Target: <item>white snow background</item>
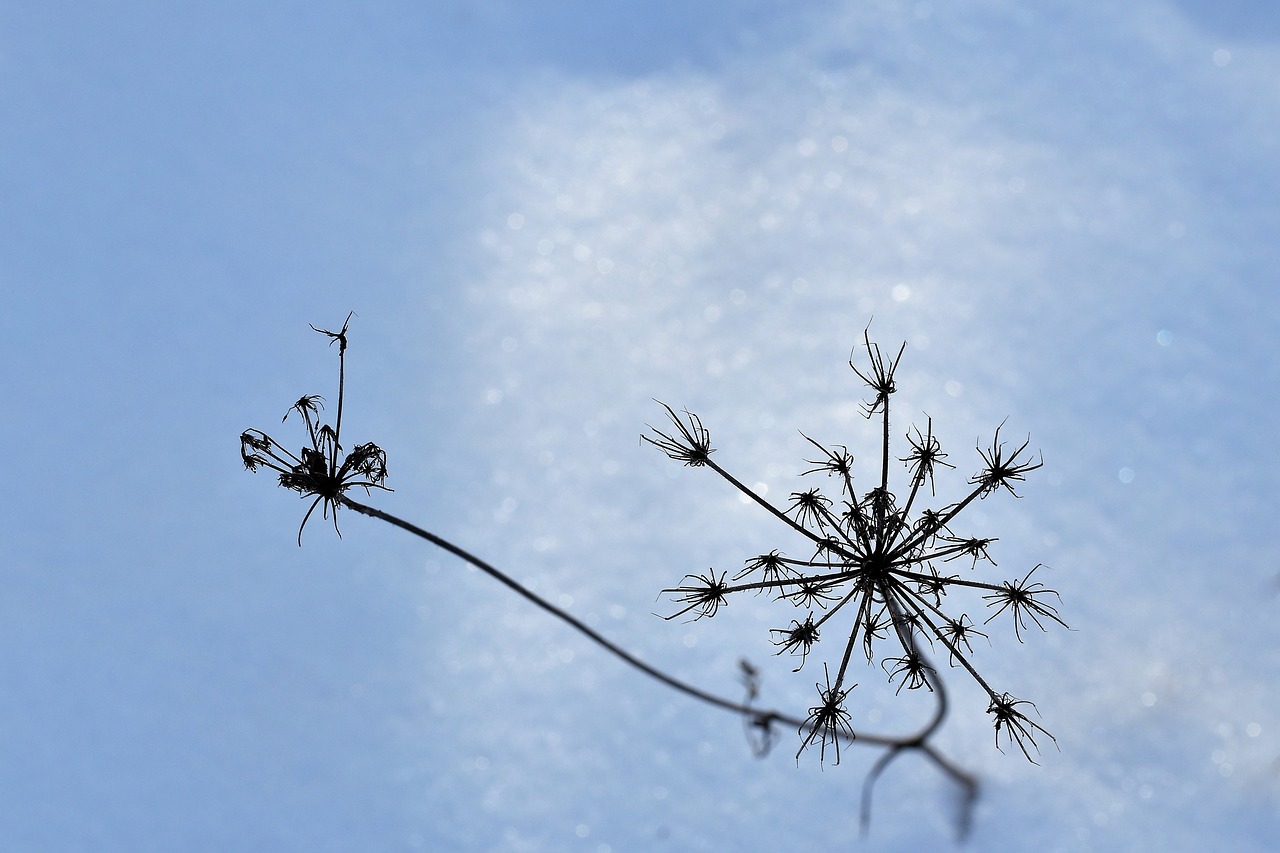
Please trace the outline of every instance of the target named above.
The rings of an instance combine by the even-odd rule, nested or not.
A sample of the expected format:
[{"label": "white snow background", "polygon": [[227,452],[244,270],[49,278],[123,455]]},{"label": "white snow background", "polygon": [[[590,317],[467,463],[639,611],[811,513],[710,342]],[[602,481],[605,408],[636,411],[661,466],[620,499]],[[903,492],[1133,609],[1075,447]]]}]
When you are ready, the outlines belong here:
[{"label": "white snow background", "polygon": [[[1280,29],[1266,4],[986,2],[729,3],[614,17],[573,4],[447,4],[430,13],[273,15],[247,37],[229,13],[175,22],[154,10],[135,12],[147,49],[130,55],[108,27],[9,12],[45,39],[8,42],[10,146],[5,335],[6,441],[14,466],[1,573],[0,845],[3,849],[940,850],[950,844],[955,809],[948,781],[918,757],[902,757],[878,783],[870,839],[858,841],[858,791],[876,749],[853,746],[823,768],[789,730],[765,760],[752,758],[739,721],[650,682],[480,574],[386,527],[345,512],[340,541],[319,518],[293,543],[305,504],[238,469],[234,438],[249,425],[297,443],[297,425],[276,420],[301,392],[336,397],[336,353],[305,325],[334,326],[352,309],[345,434],[387,448],[395,493],[371,501],[470,548],[654,664],[733,697],[740,657],[762,669],[765,705],[803,714],[841,640],[826,637],[799,675],[769,640],[796,612],[766,597],[734,596],[713,620],[665,621],[661,588],[796,542],[709,471],[681,467],[638,439],[664,416],[654,398],[701,415],[721,465],[785,505],[817,441],[850,446],[865,479],[875,472],[879,432],[858,411],[866,392],[847,365],[865,329],[889,352],[906,342],[894,403],[895,454],[927,416],[956,470],[939,474],[937,506],[959,497],[993,431],[1044,452],[1018,499],[994,495],[961,514],[958,534],[1000,537],[978,577],[1012,580],[1039,562],[1071,628],[1014,635],[998,618],[974,658],[996,688],[1033,701],[1058,745],[1041,738],[1041,765],[995,748],[984,696],[959,670],[946,671],[953,709],[936,743],[984,782],[969,846],[979,850],[1270,850],[1280,836],[1280,728],[1275,468]],[[855,729],[907,733],[932,709],[868,667],[849,699]],[[174,30],[214,58],[162,46]]]}]

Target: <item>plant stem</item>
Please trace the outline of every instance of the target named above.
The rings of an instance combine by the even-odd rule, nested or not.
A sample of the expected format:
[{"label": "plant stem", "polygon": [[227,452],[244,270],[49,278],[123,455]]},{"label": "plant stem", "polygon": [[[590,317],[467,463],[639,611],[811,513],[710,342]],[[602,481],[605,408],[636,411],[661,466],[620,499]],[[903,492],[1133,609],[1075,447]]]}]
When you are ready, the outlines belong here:
[{"label": "plant stem", "polygon": [[[765,727],[774,722],[796,726],[802,732],[812,728],[806,720],[774,710],[764,710],[708,692],[678,679],[648,664],[606,638],[571,614],[544,599],[486,561],[445,539],[389,513],[360,503],[342,494],[339,499],[343,505],[361,514],[383,521],[408,532],[457,557],[493,578],[533,604],[571,627],[628,664],[673,689],[706,703],[745,717]],[[863,744],[888,747],[889,751],[875,766],[875,776],[895,757],[908,749],[919,750],[962,788],[967,810],[960,826],[967,826],[967,811],[976,798],[979,785],[975,777],[959,768],[944,757],[927,741],[944,720],[947,710],[947,697],[941,679],[933,677],[930,670],[929,678],[938,701],[937,709],[928,723],[915,734],[899,737],[860,733],[854,740]],[[869,809],[869,793],[864,793],[864,807]]]}]

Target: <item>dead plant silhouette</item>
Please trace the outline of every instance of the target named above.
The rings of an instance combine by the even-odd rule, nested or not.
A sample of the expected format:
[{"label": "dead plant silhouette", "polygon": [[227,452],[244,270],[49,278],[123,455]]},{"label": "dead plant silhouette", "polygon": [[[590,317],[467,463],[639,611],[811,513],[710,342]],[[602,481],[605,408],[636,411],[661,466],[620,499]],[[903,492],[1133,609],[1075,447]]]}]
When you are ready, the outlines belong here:
[{"label": "dead plant silhouette", "polygon": [[[766,590],[809,611],[804,620],[774,631],[780,651],[799,654],[798,672],[819,639],[819,630],[851,602],[856,614],[833,685],[826,662],[818,702],[805,717],[759,707],[760,675],[747,660],[740,662],[746,697],[739,702],[686,683],[638,658],[478,556],[421,527],[348,496],[352,488],[387,490],[386,453],[374,443],[360,444],[344,455],[341,439],[349,315],[338,332],[310,327],[339,344],[338,401],[334,426],[320,423],[321,397],[304,395],[286,414],[299,413],[307,441],[296,455],[266,432],[255,428],[241,433],[241,459],[248,471],[272,470],[280,486],[312,500],[299,528],[297,542],[317,505],[338,531],[337,512],[342,507],[401,529],[475,567],[635,669],[692,698],[740,716],[754,754],[764,757],[776,740],[775,725],[795,726],[802,738],[800,752],[817,741],[821,760],[830,746],[838,764],[841,745],[859,744],[884,749],[863,780],[861,818],[864,835],[869,826],[873,786],[887,766],[904,753],[916,751],[954,782],[958,795],[957,837],[968,835],[980,782],[941,753],[930,740],[949,712],[948,696],[943,683],[917,643],[917,635],[943,643],[952,666],[959,664],[989,692],[998,748],[1002,732],[1030,759],[1036,732],[1053,737],[1018,708],[1031,703],[991,689],[969,662],[971,636],[982,636],[966,614],[945,616],[940,603],[951,587],[983,590],[990,604],[1011,612],[1017,637],[1028,619],[1043,629],[1043,619],[1064,624],[1044,597],[1057,594],[1025,578],[997,585],[938,574],[935,564],[967,556],[976,564],[994,539],[952,537],[947,526],[966,505],[1023,479],[1022,475],[1041,466],[1025,457],[1026,444],[1007,454],[997,432],[981,471],[969,482],[976,488],[959,503],[909,519],[918,492],[937,466],[948,466],[929,427],[909,437],[913,450],[904,460],[912,471],[910,497],[900,509],[889,491],[889,399],[896,389],[893,375],[904,349],[889,363],[863,333],[871,363],[868,374],[853,370],[876,394],[864,407],[868,417],[883,413],[883,462],[879,484],[860,498],[853,488],[853,458],[843,446],[826,447],[806,437],[823,455],[806,474],[823,473],[839,478],[845,510],[835,515],[832,501],[815,489],[794,493],[786,511],[776,508],[711,461],[710,434],[696,415],[663,406],[674,428],[642,437],[672,458],[692,467],[709,467],[812,544],[814,557],[796,560],[776,552],[749,559],[744,569],[727,582],[727,572],[686,575],[686,584],[669,590],[680,609],[669,618],[693,612],[694,618],[713,617],[733,592]],[[881,659],[890,681],[899,680],[898,690],[925,687],[936,701],[934,713],[924,726],[907,737],[853,732],[846,703],[851,652],[860,643],[869,662],[874,659],[873,642],[892,628],[903,655]]]},{"label": "dead plant silhouette", "polygon": [[[955,536],[949,527],[970,504],[1002,490],[1017,498],[1016,485],[1044,463],[1028,455],[1029,438],[1010,452],[997,427],[988,448],[977,447],[983,466],[967,482],[972,487],[959,502],[912,514],[926,481],[933,496],[938,467],[952,468],[933,433],[931,417],[923,433],[915,426],[906,436],[912,450],[899,460],[909,471],[907,499],[900,505],[891,490],[890,410],[897,368],[905,351],[905,342],[889,361],[865,329],[863,334],[868,366],[860,369],[851,356],[849,366],[874,395],[862,406],[865,417],[882,416],[879,478],[860,495],[853,476],[854,459],[845,445],[826,446],[801,433],[821,454],[801,476],[824,474],[837,480],[840,494],[833,500],[816,487],[791,493],[786,509],[775,506],[713,461],[710,432],[696,414],[658,402],[675,428],[665,431],[654,428],[643,439],[683,465],[713,471],[801,537],[813,554],[806,558],[790,558],[777,551],[747,559],[745,568],[726,584],[727,572],[686,575],[680,586],[667,589],[679,608],[670,618],[693,612],[696,618],[713,618],[735,592],[768,593],[808,612],[803,621],[792,619],[790,627],[773,629],[780,653],[799,653],[802,668],[827,625],[843,612],[847,637],[833,683],[824,662],[824,681],[817,684],[819,699],[801,730],[800,754],[816,741],[822,761],[830,744],[839,763],[839,742],[854,736],[845,702],[856,684],[847,684],[853,652],[859,645],[869,665],[877,660],[896,689],[940,691],[941,682],[917,640],[940,643],[948,653],[948,664],[962,667],[987,693],[999,750],[1002,736],[1034,763],[1037,733],[1057,743],[1051,734],[1019,709],[1033,704],[992,688],[971,662],[971,636],[980,635],[968,614],[949,615],[942,601],[958,590],[977,590],[993,611],[986,624],[1008,611],[1018,642],[1029,621],[1044,631],[1047,621],[1067,626],[1048,599],[1059,595],[1041,583],[1028,583],[1038,564],[1020,580],[991,583],[943,573],[939,565],[964,557],[992,562],[986,551],[996,539]],[[892,628],[891,654],[878,653],[876,641],[884,641]]]},{"label": "dead plant silhouette", "polygon": [[387,476],[385,452],[373,443],[359,444],[339,463],[342,454],[341,437],[345,384],[345,357],[348,325],[353,314],[349,314],[339,332],[310,327],[339,344],[339,388],[335,427],[318,423],[319,413],[323,406],[323,398],[318,395],[303,395],[286,413],[282,422],[295,412],[301,415],[310,442],[295,455],[259,429],[246,430],[241,437],[241,456],[247,469],[254,472],[263,466],[278,473],[280,486],[297,492],[303,497],[316,496],[299,526],[298,543],[300,547],[302,532],[317,505],[322,505],[324,517],[328,518],[331,511],[335,531],[341,536],[337,520],[337,512],[346,490],[360,486],[368,493],[374,488],[390,491],[383,483]]}]

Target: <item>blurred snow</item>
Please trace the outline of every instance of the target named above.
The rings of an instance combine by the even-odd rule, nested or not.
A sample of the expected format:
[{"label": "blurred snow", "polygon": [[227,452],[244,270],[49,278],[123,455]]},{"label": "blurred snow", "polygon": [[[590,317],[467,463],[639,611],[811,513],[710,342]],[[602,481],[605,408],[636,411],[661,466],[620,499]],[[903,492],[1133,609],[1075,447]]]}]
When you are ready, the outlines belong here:
[{"label": "blurred snow", "polygon": [[[353,310],[344,435],[386,447],[395,489],[378,504],[469,547],[653,663],[709,689],[737,696],[740,657],[762,669],[765,705],[804,713],[819,671],[774,656],[769,633],[793,614],[763,597],[731,601],[713,620],[665,622],[661,588],[794,542],[708,472],[681,468],[638,440],[666,402],[701,414],[723,466],[783,500],[812,452],[799,431],[876,464],[878,433],[857,412],[863,392],[846,363],[866,326],[885,347],[905,340],[893,440],[927,417],[957,470],[939,478],[938,504],[956,497],[995,426],[1045,452],[1021,499],[992,497],[964,513],[965,532],[998,538],[984,577],[1008,579],[1043,561],[1071,628],[1016,641],[999,621],[976,659],[993,684],[1035,703],[1056,740],[1039,767],[995,750],[983,695],[957,673],[940,747],[985,781],[971,844],[978,850],[1270,850],[1280,833],[1275,490],[1277,259],[1280,33],[1267,3],[1129,3],[732,2],[637,5],[469,2],[181,10],[159,5],[20,4],[4,12],[0,38],[2,365],[12,498],[1,515],[0,696],[0,848],[22,850],[765,850],[851,848],[857,839],[857,795],[875,750],[853,747],[824,769],[786,731],[768,759],[751,758],[739,721],[652,684],[478,574],[388,528],[344,514],[340,541],[320,522],[293,543],[304,505],[239,469],[235,436],[251,425],[297,440],[277,419],[302,392],[335,396],[333,353],[314,332]],[[934,769],[907,756],[879,781],[869,849],[940,849],[952,833],[951,791]],[[931,709],[867,669],[851,701],[862,731],[910,731]]]}]

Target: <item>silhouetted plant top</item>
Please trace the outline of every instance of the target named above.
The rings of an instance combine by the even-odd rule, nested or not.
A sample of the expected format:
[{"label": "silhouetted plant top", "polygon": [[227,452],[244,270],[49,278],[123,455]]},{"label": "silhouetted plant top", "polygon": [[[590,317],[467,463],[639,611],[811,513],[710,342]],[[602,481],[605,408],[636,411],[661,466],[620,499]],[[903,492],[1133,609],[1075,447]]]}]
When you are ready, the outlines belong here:
[{"label": "silhouetted plant top", "polygon": [[339,345],[340,380],[335,426],[319,423],[319,413],[323,406],[323,398],[318,395],[304,395],[285,413],[282,423],[296,412],[304,422],[309,443],[295,455],[262,430],[250,429],[241,434],[241,454],[244,465],[251,472],[265,467],[278,473],[280,486],[314,498],[299,527],[298,542],[300,547],[302,532],[315,509],[320,504],[324,518],[332,517],[335,530],[341,536],[336,516],[344,493],[354,487],[364,488],[367,494],[373,488],[392,491],[384,485],[387,476],[386,453],[374,443],[359,444],[344,457],[341,436],[345,386],[345,357],[350,313],[338,333],[310,326]]},{"label": "silhouetted plant top", "polygon": [[[824,475],[838,488],[830,497],[819,486],[792,493],[785,509],[774,505],[715,463],[709,430],[698,415],[660,403],[672,426],[641,437],[674,460],[691,467],[711,469],[810,543],[807,556],[791,557],[776,550],[750,558],[730,580],[725,570],[686,575],[680,585],[666,590],[678,607],[667,619],[693,614],[694,619],[714,617],[732,594],[767,592],[805,613],[773,631],[779,652],[798,656],[800,671],[824,632],[837,631],[844,644],[833,678],[826,662],[817,702],[810,710],[797,757],[816,741],[822,761],[832,746],[838,763],[840,741],[854,736],[846,701],[856,684],[850,683],[850,663],[857,649],[871,665],[877,661],[897,690],[935,689],[935,672],[918,639],[945,649],[949,666],[963,668],[987,693],[997,749],[1010,740],[1033,763],[1037,734],[1054,737],[1021,709],[1035,706],[991,687],[971,662],[973,637],[987,637],[951,598],[956,592],[978,594],[992,610],[984,625],[1007,613],[1018,641],[1031,623],[1043,630],[1049,622],[1066,625],[1051,602],[1058,594],[1032,578],[1040,564],[1018,579],[994,583],[964,577],[952,571],[954,561],[969,558],[971,572],[981,560],[994,566],[987,549],[997,539],[955,535],[951,526],[967,506],[1001,491],[1017,497],[1016,486],[1044,462],[1028,452],[1029,439],[1015,446],[1002,441],[998,426],[988,447],[977,446],[982,466],[967,482],[972,487],[961,501],[932,509],[919,506],[926,483],[931,498],[938,469],[950,467],[928,420],[924,432],[913,426],[906,436],[910,451],[895,460],[890,451],[890,400],[897,390],[894,375],[905,350],[905,342],[890,360],[864,331],[867,366],[860,368],[851,358],[850,367],[873,394],[862,406],[865,416],[882,418],[882,443],[876,477],[868,487],[855,485],[853,456],[845,445],[824,445],[801,433],[818,452],[801,476]],[[890,470],[896,460],[908,471],[905,501],[890,491]]]}]

